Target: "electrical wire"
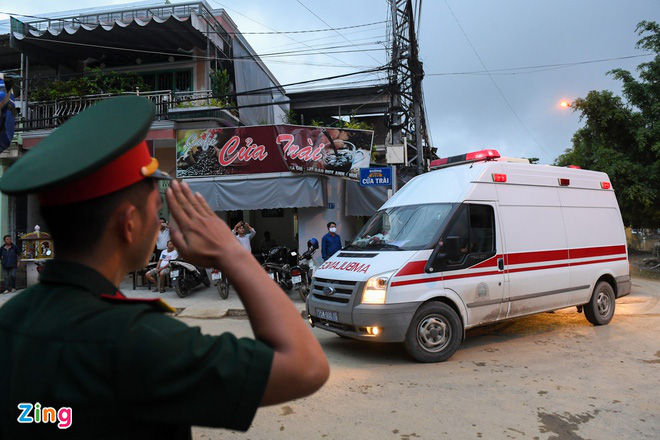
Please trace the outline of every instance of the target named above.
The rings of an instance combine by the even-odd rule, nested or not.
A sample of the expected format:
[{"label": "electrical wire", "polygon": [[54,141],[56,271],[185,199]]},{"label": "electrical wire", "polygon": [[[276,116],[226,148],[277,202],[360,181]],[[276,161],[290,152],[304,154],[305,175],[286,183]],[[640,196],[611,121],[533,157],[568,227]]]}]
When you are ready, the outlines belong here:
[{"label": "electrical wire", "polygon": [[[177,52],[166,52],[135,48],[128,48],[115,46],[91,44],[92,43],[80,43],[68,41],[63,41],[47,39],[40,37],[31,37],[25,36],[24,39],[37,41],[71,45],[75,46],[88,47],[138,53],[161,55],[167,55],[190,58],[192,59],[213,60],[236,61],[245,60],[252,61],[255,57],[251,55],[230,58],[224,57],[212,57],[201,55],[184,54]],[[298,56],[315,55],[331,53],[353,53],[358,52],[381,51],[386,48],[375,48],[373,49],[365,49],[325,52],[324,51],[314,52],[293,51],[287,52],[281,52],[262,54],[258,55],[259,58],[274,56]],[[336,48],[347,47],[345,46],[338,47]]]},{"label": "electrical wire", "polygon": [[488,72],[488,75],[497,90],[506,103],[509,108],[513,114],[520,124],[530,137],[535,143],[545,154],[549,156],[549,153],[542,147],[538,141],[531,132],[526,126],[504,94],[495,80],[486,67],[485,64],[481,58],[455,15],[448,2],[445,0],[444,1],[446,5],[459,27],[485,71]]},{"label": "electrical wire", "polygon": [[[324,20],[310,9],[300,0],[296,0],[297,2],[317,18],[327,26],[331,27],[332,29],[333,30],[345,40],[351,44],[353,44],[352,42],[335,29],[333,28]],[[378,63],[380,63],[380,61],[375,59],[374,57],[369,54],[367,54],[368,56]]]},{"label": "electrical wire", "polygon": [[[601,59],[576,62],[541,65],[522,67],[475,71],[440,73],[426,73],[425,76],[446,76],[469,75],[482,75],[487,74],[508,75],[530,73],[534,73],[568,67],[597,63],[643,57],[654,56],[651,52],[646,54],[634,55],[616,57]],[[529,72],[524,71],[529,70]]]},{"label": "electrical wire", "polygon": [[[228,7],[222,4],[215,0],[208,0],[211,2],[225,9],[231,10],[240,15],[258,24],[263,27],[272,30],[270,31],[280,32],[275,29],[271,28],[236,10]],[[347,65],[354,68],[356,67],[336,57],[326,54],[322,54],[336,60],[343,64]],[[307,45],[286,34],[282,34],[287,38],[295,42]]]}]

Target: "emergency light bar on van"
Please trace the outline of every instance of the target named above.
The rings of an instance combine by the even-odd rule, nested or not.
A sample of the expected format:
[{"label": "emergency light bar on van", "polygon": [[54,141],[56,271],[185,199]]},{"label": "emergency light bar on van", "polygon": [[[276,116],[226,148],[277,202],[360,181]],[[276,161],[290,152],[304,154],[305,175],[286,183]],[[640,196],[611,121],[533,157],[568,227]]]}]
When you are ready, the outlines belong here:
[{"label": "emergency light bar on van", "polygon": [[485,149],[460,155],[438,159],[431,161],[430,165],[430,169],[437,169],[472,162],[494,160],[500,158],[500,154],[497,150],[489,149]]}]

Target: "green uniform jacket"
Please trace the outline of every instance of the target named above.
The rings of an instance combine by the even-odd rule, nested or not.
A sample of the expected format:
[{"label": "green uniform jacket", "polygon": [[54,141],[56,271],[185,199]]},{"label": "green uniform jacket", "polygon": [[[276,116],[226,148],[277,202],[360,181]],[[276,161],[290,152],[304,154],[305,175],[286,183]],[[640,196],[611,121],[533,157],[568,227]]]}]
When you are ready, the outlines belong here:
[{"label": "green uniform jacket", "polygon": [[[190,438],[192,425],[248,430],[262,397],[268,380],[274,351],[262,342],[249,339],[239,339],[228,333],[218,336],[203,335],[197,327],[191,328],[144,302],[126,300],[108,280],[91,268],[73,263],[55,260],[46,264],[40,276],[40,283],[18,295],[0,308],[0,438],[13,439],[24,438],[149,439]],[[66,429],[58,429],[58,423],[21,423],[17,420],[23,411],[17,406],[22,403],[57,409],[71,407],[71,425]],[[36,410],[29,415],[36,420]]]}]

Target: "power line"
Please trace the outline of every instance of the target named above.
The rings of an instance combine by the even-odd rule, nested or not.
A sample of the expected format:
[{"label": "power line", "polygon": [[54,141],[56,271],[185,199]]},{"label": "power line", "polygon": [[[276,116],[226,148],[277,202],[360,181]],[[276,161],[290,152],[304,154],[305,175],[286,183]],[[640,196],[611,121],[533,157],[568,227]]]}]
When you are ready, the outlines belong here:
[{"label": "power line", "polygon": [[459,27],[485,71],[487,72],[489,77],[497,90],[506,103],[509,108],[523,128],[541,150],[547,155],[549,154],[540,144],[523,122],[494,79],[486,67],[485,64],[481,58],[452,10],[447,0],[444,1],[449,10]]},{"label": "power line", "polygon": [[[218,5],[224,9],[228,9],[258,24],[263,27],[272,30],[270,31],[280,32],[261,23],[246,15],[234,9],[228,7],[222,4],[215,0],[208,0],[211,2]],[[340,59],[330,55],[323,54],[340,62],[343,64],[356,68],[348,63]],[[308,46],[304,43],[302,43],[286,34],[282,35],[290,39],[295,42],[300,43],[306,46]]]},{"label": "power line", "polygon": [[240,34],[248,35],[257,35],[288,34],[297,34],[308,33],[323,32],[339,30],[351,29],[372,26],[379,24],[385,23],[385,21],[377,21],[379,22],[374,22],[360,25],[346,26],[338,28],[317,29],[311,30],[287,31],[258,32],[240,32]]},{"label": "power line", "polygon": [[[576,62],[552,64],[509,68],[488,70],[476,71],[457,72],[441,73],[426,73],[425,76],[445,76],[468,75],[496,74],[501,75],[510,75],[524,73],[533,73],[567,67],[612,61],[636,58],[643,57],[654,56],[654,54],[648,53],[649,54],[633,55],[609,58]],[[531,72],[523,72],[526,70],[531,70]],[[532,69],[544,69],[542,70],[532,70]],[[519,73],[514,71],[524,71]]]},{"label": "power line", "polygon": [[[303,3],[299,0],[296,0],[298,3],[311,13],[322,22],[327,26],[331,27],[328,23],[310,9]],[[333,30],[345,40],[351,44],[353,44],[352,42],[345,37],[339,32],[336,29],[332,28],[332,30]],[[367,54],[368,56],[378,63],[380,63],[380,61],[376,60],[374,57],[369,54]]]},{"label": "power line", "polygon": [[[233,97],[237,96],[261,94],[267,92],[277,90],[281,88],[300,85],[326,81],[358,75],[369,74],[381,71],[386,70],[388,66],[381,66],[381,67],[359,71],[325,77],[306,80],[280,85],[276,85],[242,92],[238,92],[225,95],[222,97]],[[41,77],[35,78],[32,80],[40,80],[47,79],[50,77]],[[60,75],[61,77],[65,75]]]},{"label": "power line", "polygon": [[[29,37],[25,36],[24,39],[61,44],[66,44],[75,46],[99,48],[120,51],[160,55],[168,55],[181,57],[185,57],[193,59],[214,60],[236,61],[247,60],[249,61],[254,59],[253,55],[248,55],[241,57],[235,57],[231,58],[223,57],[210,57],[203,55],[184,54],[177,52],[166,52],[135,48],[136,49],[115,46],[101,45],[86,43],[80,43],[68,41],[63,41],[46,39],[39,37]],[[377,48],[373,49],[365,49],[327,52],[311,52],[301,53],[304,51],[295,51],[264,54],[258,55],[259,58],[274,56],[300,56],[321,54],[334,53],[349,53],[375,51],[385,50],[385,48]],[[346,47],[345,45],[337,48]],[[312,48],[311,50],[316,50]]]}]

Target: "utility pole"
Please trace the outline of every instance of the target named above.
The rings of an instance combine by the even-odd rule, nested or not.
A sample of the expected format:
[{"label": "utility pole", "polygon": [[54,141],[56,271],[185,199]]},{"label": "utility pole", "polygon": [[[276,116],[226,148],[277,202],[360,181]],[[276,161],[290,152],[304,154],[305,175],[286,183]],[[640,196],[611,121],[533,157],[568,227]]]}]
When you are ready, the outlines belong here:
[{"label": "utility pole", "polygon": [[[390,49],[391,65],[389,78],[390,92],[390,105],[388,123],[392,145],[401,145],[405,139],[407,146],[407,160],[404,165],[415,174],[420,174],[428,171],[428,162],[433,154],[430,148],[423,103],[422,82],[424,74],[422,64],[419,60],[419,53],[413,13],[413,0],[388,0],[390,8],[391,24],[391,40]],[[421,15],[421,0],[417,0],[419,4],[417,10]]]}]

